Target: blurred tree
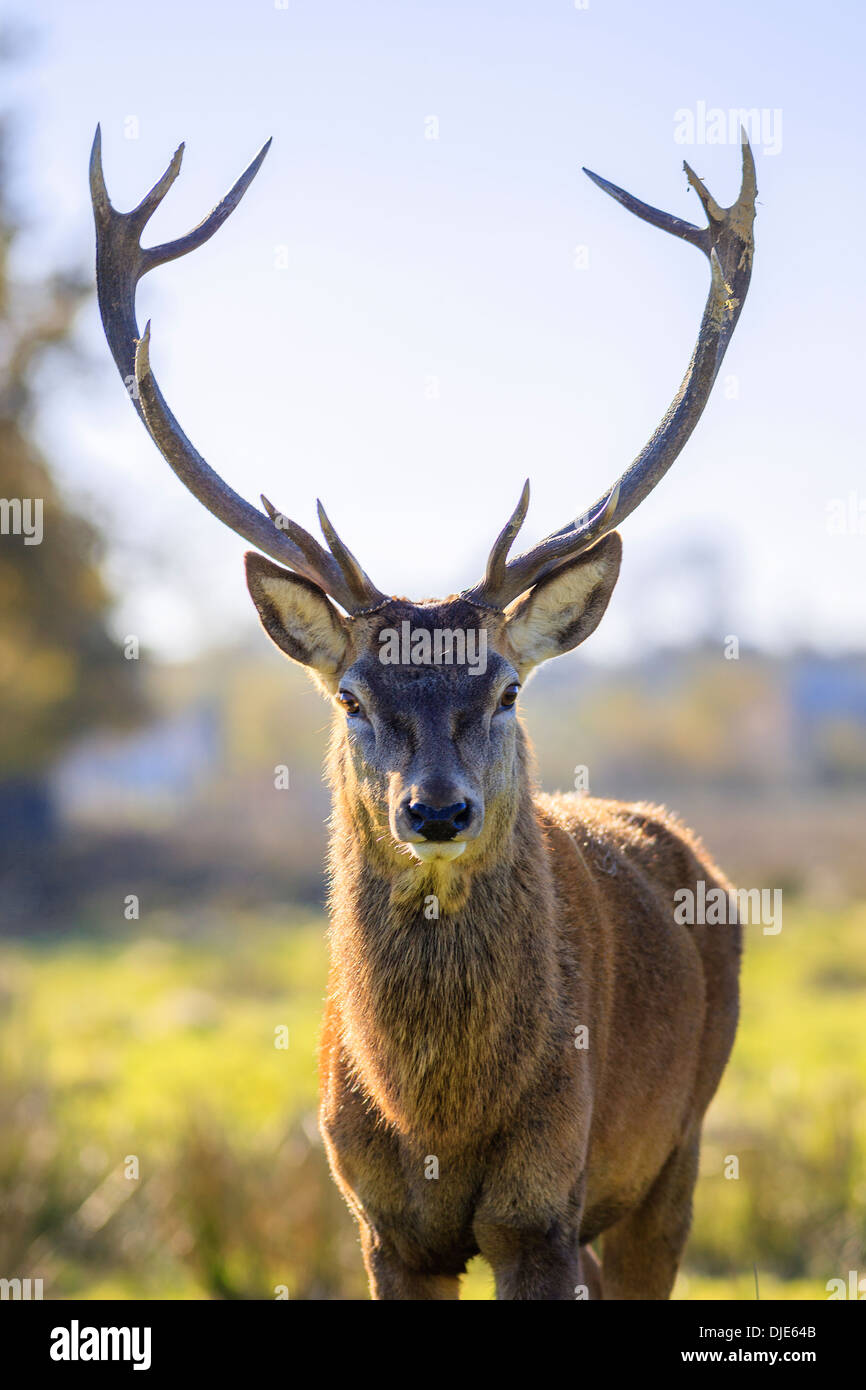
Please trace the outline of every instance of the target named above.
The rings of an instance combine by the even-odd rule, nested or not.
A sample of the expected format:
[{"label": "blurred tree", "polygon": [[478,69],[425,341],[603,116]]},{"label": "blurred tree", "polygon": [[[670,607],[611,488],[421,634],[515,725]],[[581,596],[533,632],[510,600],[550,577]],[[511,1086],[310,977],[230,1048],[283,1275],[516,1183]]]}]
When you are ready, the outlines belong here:
[{"label": "blurred tree", "polygon": [[62,496],[35,438],[39,369],[51,356],[76,354],[70,335],[77,310],[91,289],[88,280],[58,272],[37,283],[16,281],[10,270],[10,252],[20,227],[10,194],[9,162],[10,128],[8,117],[0,119],[0,614],[0,833],[17,839],[35,832],[48,807],[40,788],[47,767],[68,742],[93,726],[134,723],[142,709],[136,661],[127,660],[106,627],[112,601],[100,575],[100,538],[92,522],[75,511]]}]

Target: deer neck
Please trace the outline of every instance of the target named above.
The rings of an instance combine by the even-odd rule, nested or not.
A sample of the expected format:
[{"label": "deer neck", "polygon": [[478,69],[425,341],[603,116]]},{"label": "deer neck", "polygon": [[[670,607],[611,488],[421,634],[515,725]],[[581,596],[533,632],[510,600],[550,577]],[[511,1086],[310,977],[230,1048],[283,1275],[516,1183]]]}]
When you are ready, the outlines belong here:
[{"label": "deer neck", "polygon": [[343,1037],[351,1065],[371,1100],[395,1127],[443,1144],[469,1132],[483,1137],[513,1110],[542,1060],[556,1025],[561,984],[554,929],[555,899],[548,854],[532,800],[524,755],[521,759],[521,779],[507,825],[501,825],[493,853],[457,874],[456,865],[393,867],[376,848],[377,838],[342,777],[338,750],[330,769],[334,793],[330,861],[332,925],[332,966]]}]

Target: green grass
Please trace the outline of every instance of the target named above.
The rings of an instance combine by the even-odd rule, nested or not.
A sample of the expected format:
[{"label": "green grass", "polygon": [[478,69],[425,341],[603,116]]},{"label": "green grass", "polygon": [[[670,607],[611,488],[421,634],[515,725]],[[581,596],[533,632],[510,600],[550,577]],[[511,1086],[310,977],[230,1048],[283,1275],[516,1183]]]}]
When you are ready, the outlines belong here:
[{"label": "green grass", "polygon": [[[272,1297],[280,1284],[294,1297],[363,1297],[365,1288],[354,1227],[330,1181],[315,1130],[316,1048],[326,969],[323,921],[236,914],[206,930],[165,916],[112,937],[3,944],[0,953],[0,1052],[5,1080],[0,1087],[0,1258],[7,1274],[44,1276],[47,1297],[132,1298]],[[787,905],[783,931],[774,937],[748,927],[742,1020],[734,1057],[708,1117],[691,1241],[675,1297],[754,1299],[757,1263],[761,1298],[826,1298],[826,1280],[866,1269],[866,906],[830,912]],[[462,1282],[465,1299],[491,1297],[489,1269],[475,1260]],[[275,1048],[275,1029],[288,1028],[289,1048]],[[725,1178],[735,1158],[740,1177]],[[139,1176],[124,1176],[134,1157]]]}]

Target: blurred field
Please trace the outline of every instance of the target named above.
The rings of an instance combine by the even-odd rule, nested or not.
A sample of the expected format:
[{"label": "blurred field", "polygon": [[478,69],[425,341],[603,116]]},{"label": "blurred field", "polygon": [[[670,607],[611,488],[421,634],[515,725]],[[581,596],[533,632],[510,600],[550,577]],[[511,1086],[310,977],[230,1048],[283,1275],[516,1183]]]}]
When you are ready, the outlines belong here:
[{"label": "blurred field", "polygon": [[[354,1226],[330,1182],[316,1130],[316,1043],[326,964],[323,920],[276,910],[205,917],[149,914],[146,935],[135,922],[91,924],[90,935],[0,943],[0,1268],[9,1277],[43,1277],[48,1298],[272,1298],[281,1286],[293,1299],[366,1297]],[[787,902],[783,931],[774,937],[747,928],[743,1019],[733,1061],[708,1119],[693,1231],[677,1297],[753,1299],[757,1264],[761,1298],[825,1299],[827,1280],[866,1270],[866,1029],[866,905],[824,910]],[[476,1260],[465,1280],[464,1297],[487,1298],[492,1293],[488,1271]],[[739,1180],[723,1177],[728,1155],[739,1159]],[[288,1028],[288,1048],[275,1047],[276,1029]]]}]

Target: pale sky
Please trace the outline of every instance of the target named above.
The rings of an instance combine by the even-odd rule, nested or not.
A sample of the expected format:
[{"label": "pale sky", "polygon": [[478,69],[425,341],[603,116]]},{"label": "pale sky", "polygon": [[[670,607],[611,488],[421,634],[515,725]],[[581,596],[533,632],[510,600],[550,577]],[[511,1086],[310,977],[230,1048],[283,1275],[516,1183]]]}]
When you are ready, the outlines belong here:
[{"label": "pale sky", "polygon": [[[579,172],[584,164],[657,206],[702,224],[701,209],[681,170],[685,156],[724,205],[738,192],[739,146],[713,142],[715,111],[752,110],[759,197],[753,286],[715,395],[690,443],[654,495],[623,525],[624,577],[588,654],[622,657],[652,639],[682,637],[709,606],[719,633],[781,649],[802,641],[831,649],[866,646],[862,303],[864,7],[844,4],[604,0],[440,0],[436,3],[330,0],[152,0],[145,6],[39,0],[17,9],[39,41],[6,97],[18,114],[17,191],[30,225],[17,254],[22,273],[43,273],[62,261],[93,262],[86,158],[99,119],[109,194],[124,210],[140,200],[184,139],[185,168],[150,227],[154,243],[186,231],[214,205],[269,135],[274,146],[240,208],[206,247],[146,278],[139,291],[140,321],[153,316],[152,361],[166,397],[198,448],[235,488],[255,502],[261,492],[312,530],[317,494],[380,588],[423,598],[473,582],[528,473],[534,486],[524,545],[585,510],[643,446],[676,391],[695,342],[709,271],[698,251],[632,218]],[[199,508],[169,471],[134,415],[103,343],[94,301],[79,331],[94,364],[86,378],[52,384],[42,430],[72,497],[114,528],[110,578],[124,596],[116,626],[169,656],[250,632],[256,623],[239,564],[244,545]],[[720,556],[716,584],[699,589],[688,557],[709,545]],[[841,534],[830,531],[830,515],[850,518]]]}]

